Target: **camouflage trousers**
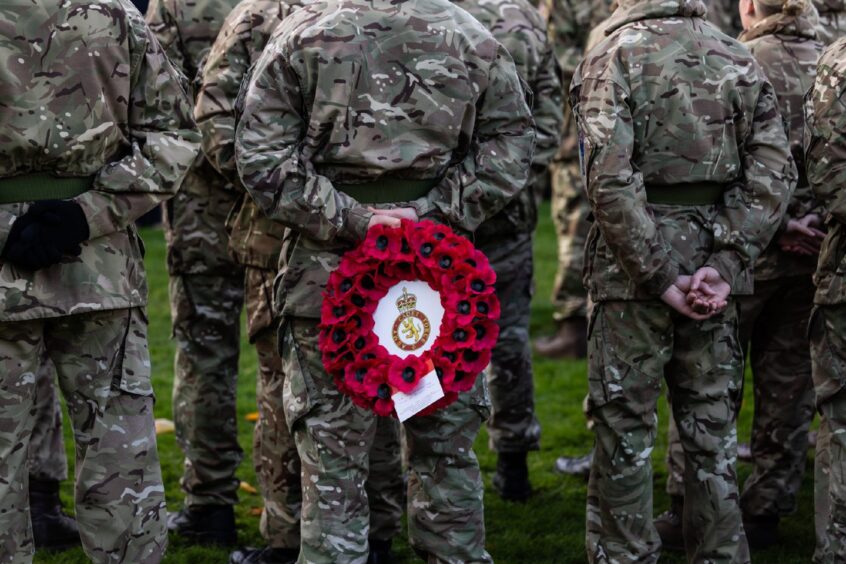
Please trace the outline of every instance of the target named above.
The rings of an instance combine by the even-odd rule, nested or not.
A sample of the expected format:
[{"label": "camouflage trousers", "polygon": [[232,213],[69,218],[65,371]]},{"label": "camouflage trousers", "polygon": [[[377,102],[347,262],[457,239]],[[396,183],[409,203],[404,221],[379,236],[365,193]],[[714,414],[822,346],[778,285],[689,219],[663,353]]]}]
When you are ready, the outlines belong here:
[{"label": "camouflage trousers", "polygon": [[488,257],[497,275],[496,292],[502,305],[499,339],[494,349],[487,377],[492,406],[488,427],[491,449],[499,453],[525,452],[539,449],[541,429],[534,410],[534,389],[531,351],[529,337],[530,307],[533,290],[533,238],[531,233],[505,233],[502,238],[489,241],[477,241],[477,245]]},{"label": "camouflage trousers", "polygon": [[[301,457],[303,496],[300,563],[363,563],[367,561],[370,530],[369,495],[376,489],[363,487],[373,469],[371,447],[377,439],[379,418],[371,412],[360,409],[337,389],[332,379],[323,368],[317,342],[318,332],[316,319],[286,318],[281,331],[283,365],[286,376],[284,387],[285,414]],[[491,562],[485,547],[482,478],[472,446],[482,423],[489,414],[484,378],[479,378],[476,388],[450,407],[431,416],[410,418],[403,426],[409,470],[407,509],[410,545],[431,562]],[[401,481],[401,473],[394,471],[394,479]]]},{"label": "camouflage trousers", "polygon": [[[807,337],[808,321],[813,302],[814,286],[809,275],[756,282],[754,295],[739,297],[740,323],[740,339],[744,352],[748,347],[752,368],[755,404],[751,441],[754,469],[742,488],[740,503],[745,516],[784,516],[796,511],[798,494],[805,471],[808,447],[807,436],[814,413],[814,405],[810,349]],[[670,495],[684,496],[684,456],[674,421],[669,420],[668,479],[667,490]]]},{"label": "camouflage trousers", "polygon": [[662,544],[653,524],[653,477],[651,459],[657,428],[657,403],[661,395],[662,379],[667,381],[686,459],[685,470],[686,500],[683,517],[688,561],[746,562],[749,556],[737,501],[735,403],[741,386],[742,360],[737,335],[737,320],[735,307],[709,320],[698,323],[674,313],[659,301],[598,302],[592,312],[589,333],[589,379],[590,413],[593,418],[596,443],[589,481],[587,507],[587,553],[591,562],[657,562]]},{"label": "camouflage trousers", "polygon": [[[282,359],[278,353],[278,325],[273,314],[273,284],[276,272],[254,267],[246,267],[245,295],[248,333],[256,348],[259,362],[259,377],[257,381],[257,397],[260,416],[253,433],[253,461],[265,505],[260,522],[260,531],[272,548],[298,548],[300,544],[300,520],[302,501],[301,466],[295,443],[286,423],[283,402],[285,375]],[[402,512],[403,486],[400,450],[399,423],[391,418],[380,418],[370,453],[370,471],[366,485],[370,509],[370,538],[389,541],[400,532]]]},{"label": "camouflage trousers", "polygon": [[55,382],[56,371],[45,349],[36,375],[34,410],[34,422],[30,440],[28,461],[29,477],[46,481],[62,481],[68,478],[68,470],[62,423],[62,413]]},{"label": "camouflage trousers", "polygon": [[815,525],[817,542],[813,561],[821,563],[837,563],[846,561],[846,305],[829,305],[815,308],[810,326],[816,406],[821,416],[821,422],[817,438],[815,462]]},{"label": "camouflage trousers", "polygon": [[28,321],[0,323],[0,562],[30,562],[33,550],[28,500],[27,452],[35,420],[33,413],[37,382],[45,354],[52,362],[68,407],[76,441],[76,514],[84,550],[92,562],[160,562],[167,543],[164,492],[155,436],[146,315],[141,309],[115,310]]},{"label": "camouflage trousers", "polygon": [[590,226],[588,219],[591,212],[589,204],[580,175],[578,161],[555,161],[552,165],[552,216],[557,235],[558,249],[558,266],[554,283],[552,299],[555,320],[560,321],[575,317],[588,317],[587,293],[583,281],[584,250]]},{"label": "camouflage trousers", "polygon": [[239,481],[235,474],[243,456],[237,435],[236,395],[240,341],[240,316],[244,297],[244,271],[233,263],[232,272],[228,275],[210,273],[177,275],[170,278],[170,296],[174,339],[176,343],[175,374],[173,389],[173,413],[177,442],[185,455],[184,470],[180,483],[185,492],[187,505],[232,505],[237,504]]}]

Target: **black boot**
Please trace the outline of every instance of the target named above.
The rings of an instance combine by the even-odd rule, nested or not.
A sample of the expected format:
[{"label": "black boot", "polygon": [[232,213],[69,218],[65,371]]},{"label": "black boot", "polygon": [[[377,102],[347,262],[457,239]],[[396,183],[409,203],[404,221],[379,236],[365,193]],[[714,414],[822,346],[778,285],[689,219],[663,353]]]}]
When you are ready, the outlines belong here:
[{"label": "black boot", "polygon": [[369,556],[366,564],[389,564],[393,562],[393,555],[391,551],[392,539],[384,540],[369,538]]},{"label": "black boot", "polygon": [[671,505],[669,509],[654,519],[654,524],[661,539],[663,548],[670,550],[680,551],[684,551],[683,516],[684,498],[680,496],[671,496]]},{"label": "black boot", "polygon": [[499,453],[497,463],[497,469],[492,481],[493,487],[504,500],[518,502],[525,502],[530,497],[532,490],[528,475],[527,452],[517,453]]},{"label": "black boot", "polygon": [[274,548],[269,547],[261,548],[244,547],[231,553],[229,559],[229,564],[293,564],[297,561],[300,549]]},{"label": "black boot", "polygon": [[237,540],[233,507],[228,505],[202,505],[198,506],[187,506],[178,512],[168,515],[168,530],[182,537],[190,544],[232,546],[236,544]]},{"label": "black boot", "polygon": [[59,481],[39,480],[30,477],[29,486],[30,511],[34,540],[36,549],[45,550],[64,550],[81,545],[77,524],[74,519],[63,512],[59,496]]},{"label": "black boot", "polygon": [[758,550],[767,548],[777,543],[779,539],[778,532],[778,526],[780,520],[778,516],[758,516],[744,515],[743,520],[744,527],[748,543],[750,548]]}]

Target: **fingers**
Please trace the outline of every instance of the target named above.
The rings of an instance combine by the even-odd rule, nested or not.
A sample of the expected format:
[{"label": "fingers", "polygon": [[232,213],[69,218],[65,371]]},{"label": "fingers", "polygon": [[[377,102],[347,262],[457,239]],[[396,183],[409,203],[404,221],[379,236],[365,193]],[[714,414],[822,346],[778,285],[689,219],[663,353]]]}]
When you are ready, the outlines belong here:
[{"label": "fingers", "polygon": [[372,227],[376,225],[384,225],[393,228],[399,228],[401,225],[401,220],[395,217],[389,216],[388,215],[374,214],[369,221],[368,228]]},{"label": "fingers", "polygon": [[418,219],[416,210],[413,208],[407,207],[384,209],[368,207],[368,210],[377,215],[383,215],[400,219],[405,219],[415,221]]}]

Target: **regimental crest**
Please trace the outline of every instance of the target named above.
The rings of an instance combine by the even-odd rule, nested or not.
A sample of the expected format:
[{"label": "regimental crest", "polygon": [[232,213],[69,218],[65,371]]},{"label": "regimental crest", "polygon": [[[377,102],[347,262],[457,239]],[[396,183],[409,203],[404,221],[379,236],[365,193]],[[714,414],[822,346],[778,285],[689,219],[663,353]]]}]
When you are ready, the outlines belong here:
[{"label": "regimental crest", "polygon": [[404,286],[401,296],[397,299],[396,304],[398,311],[398,315],[393,325],[392,332],[392,338],[397,347],[405,351],[415,351],[424,346],[428,340],[431,333],[430,321],[424,313],[416,309],[417,303],[417,296],[408,292]]}]

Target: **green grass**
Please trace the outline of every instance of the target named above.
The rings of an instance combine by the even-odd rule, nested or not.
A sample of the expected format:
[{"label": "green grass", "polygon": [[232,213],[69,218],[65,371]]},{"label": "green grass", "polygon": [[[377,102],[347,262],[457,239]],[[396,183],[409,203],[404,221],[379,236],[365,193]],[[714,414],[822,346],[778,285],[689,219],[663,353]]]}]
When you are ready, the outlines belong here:
[{"label": "green grass", "polygon": [[[530,473],[536,493],[526,505],[505,503],[489,488],[496,457],[488,450],[486,432],[481,432],[476,445],[486,484],[486,517],[488,550],[498,562],[585,562],[584,513],[586,485],[581,478],[557,476],[551,469],[558,455],[581,455],[591,447],[593,437],[585,427],[580,405],[586,392],[585,362],[558,362],[536,359],[535,370],[537,412],[543,427],[542,451],[530,455]],[[156,417],[171,418],[171,390],[174,348],[171,340],[164,243],[160,230],[145,230],[143,234],[148,249],[147,264],[151,291],[149,303],[150,335],[155,387],[157,392]],[[782,544],[768,551],[752,554],[756,562],[809,562],[814,546],[813,523],[812,462],[809,456],[808,471],[801,490],[799,511],[782,522]],[[548,206],[542,209],[536,245],[536,273],[537,287],[532,312],[532,335],[546,334],[552,330],[550,295],[556,260],[556,247]],[[255,352],[243,340],[238,403],[240,441],[246,452],[238,477],[255,485],[255,478],[250,463],[251,425],[243,417],[255,409]],[[173,433],[158,438],[169,510],[181,508],[182,496],[178,483],[182,466],[182,455],[175,443]],[[227,551],[188,547],[172,537],[166,562],[191,564],[203,561],[209,563],[226,562]],[[248,544],[261,544],[257,517],[250,515],[250,509],[262,506],[259,496],[242,495],[237,511],[240,540]],[[666,436],[662,431],[654,454],[656,515],[667,507],[668,499],[664,491],[666,471],[663,459],[666,447]],[[82,551],[78,549],[61,554],[36,556],[36,562],[82,563],[87,561]],[[752,411],[751,384],[746,390],[746,407],[740,417],[740,440],[748,440]],[[414,558],[404,538],[398,540],[397,551],[402,561],[413,562]],[[70,483],[65,483],[62,491],[66,506],[71,506],[72,494]],[[739,473],[742,481],[750,473],[750,466],[740,463]],[[66,425],[69,460],[73,460],[70,428]],[[661,427],[665,427],[667,409],[663,401],[660,410]],[[682,562],[683,558],[667,553],[666,562]]]}]

